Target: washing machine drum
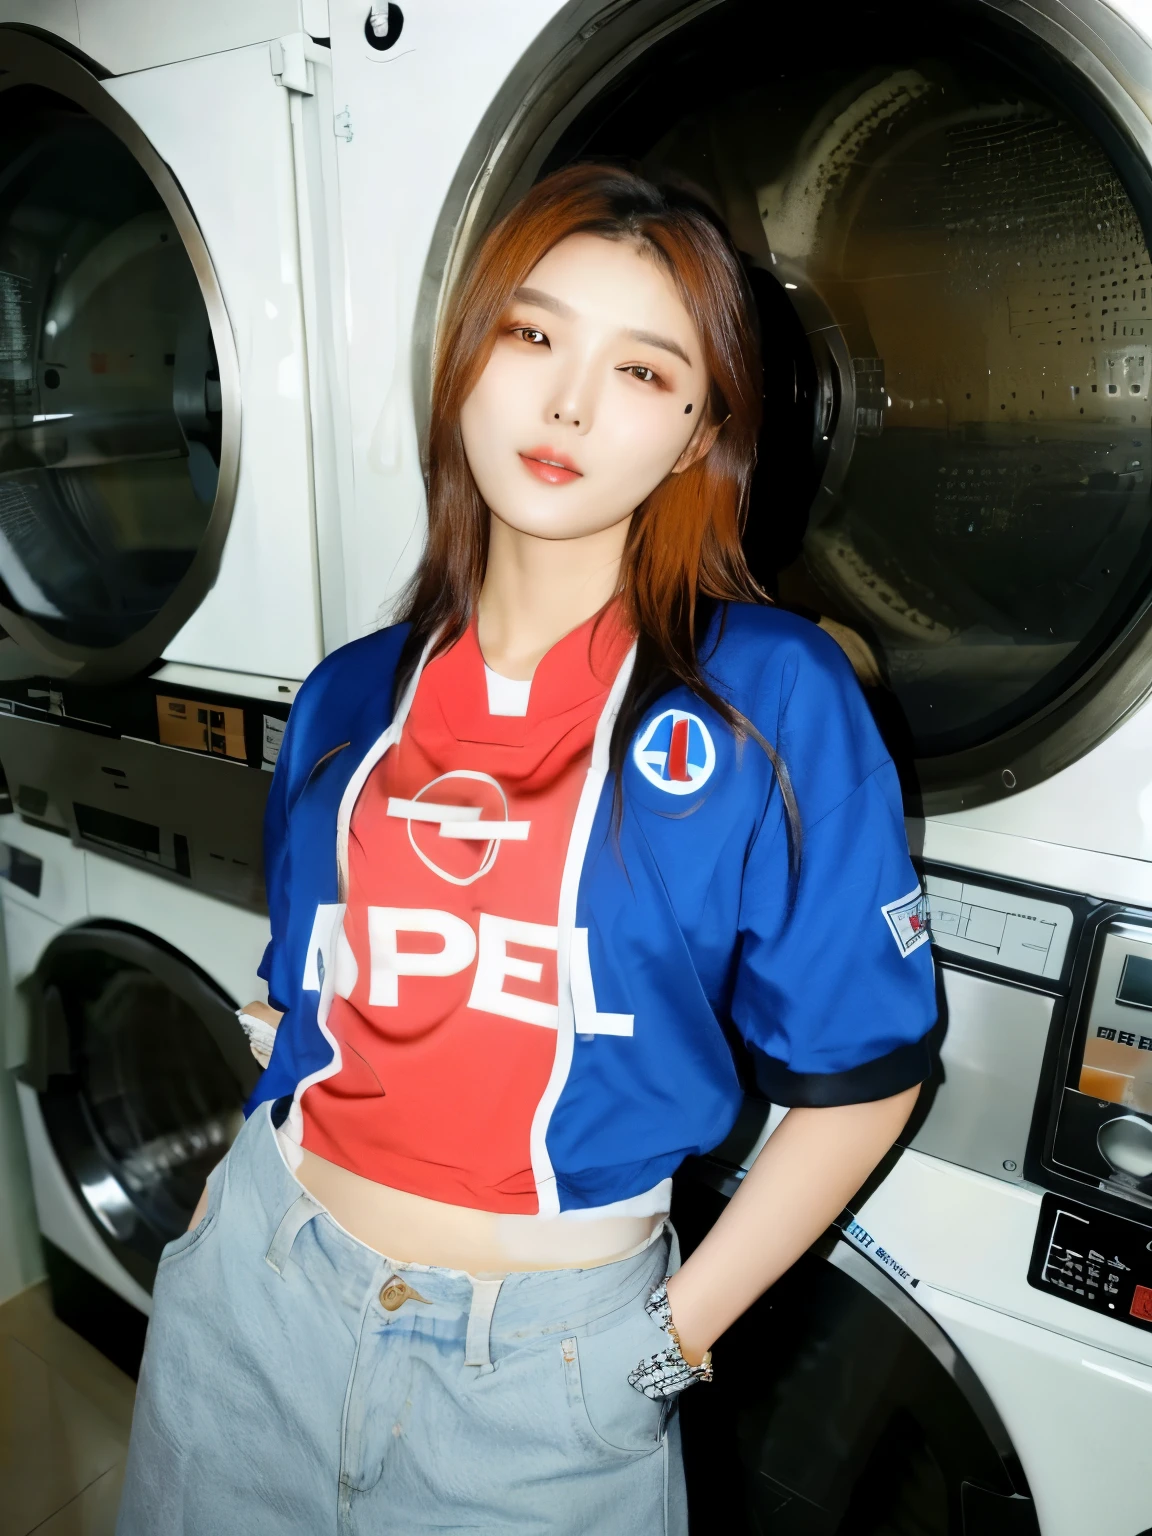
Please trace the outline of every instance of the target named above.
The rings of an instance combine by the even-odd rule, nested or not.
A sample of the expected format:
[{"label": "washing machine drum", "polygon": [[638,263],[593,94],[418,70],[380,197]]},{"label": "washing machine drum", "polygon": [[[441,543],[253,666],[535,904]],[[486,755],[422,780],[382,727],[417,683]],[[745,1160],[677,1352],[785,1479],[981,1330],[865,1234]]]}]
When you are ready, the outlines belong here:
[{"label": "washing machine drum", "polygon": [[184,957],[141,930],[91,923],[62,934],[47,949],[31,982],[33,1006],[26,1077],[39,1090],[41,1110],[55,1154],[95,1228],[123,1265],[142,1284],[149,1288],[162,1247],[185,1229],[208,1174],[228,1148],[242,1122],[242,1106],[259,1073],[227,996]]},{"label": "washing machine drum", "polygon": [[132,674],[152,662],[204,595],[216,571],[234,493],[238,430],[235,356],[226,318],[204,242],[171,174],[128,117],[82,67],[36,39],[0,30],[0,625],[0,666],[6,676],[51,675],[92,682]]},{"label": "washing machine drum", "polygon": [[[685,1393],[681,1409],[692,1530],[721,1529],[731,1536],[1040,1536],[1035,1509],[1008,1433],[980,1382],[933,1319],[895,1281],[853,1246],[828,1235],[772,1286],[716,1344],[716,1381],[705,1391]],[[675,1180],[672,1214],[685,1252],[699,1245],[723,1209],[723,1200],[709,1184],[719,1165],[690,1159]]]},{"label": "washing machine drum", "polygon": [[[1053,746],[1052,737],[1105,681],[1143,623],[1152,590],[1150,177],[1147,160],[1118,122],[1142,115],[1115,80],[1118,105],[1004,5],[834,4],[812,14],[736,1],[685,21],[633,56],[556,139],[540,170],[587,157],[631,161],[653,177],[689,186],[723,217],[746,263],[760,315],[766,371],[765,422],[746,538],[755,573],[786,603],[836,621],[862,672],[885,684],[922,786],[958,790],[939,810],[1005,791],[1060,766],[1092,743],[1082,731]],[[1047,735],[1047,757],[1032,770],[1018,760]],[[1097,722],[1097,737],[1129,706],[1127,696]]]}]

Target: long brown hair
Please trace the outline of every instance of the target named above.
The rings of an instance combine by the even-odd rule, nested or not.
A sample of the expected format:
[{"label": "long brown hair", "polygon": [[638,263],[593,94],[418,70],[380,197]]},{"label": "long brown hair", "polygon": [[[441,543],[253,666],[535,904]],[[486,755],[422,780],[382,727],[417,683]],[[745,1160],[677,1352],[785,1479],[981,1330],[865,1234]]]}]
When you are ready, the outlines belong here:
[{"label": "long brown hair", "polygon": [[637,634],[637,659],[613,732],[610,759],[618,790],[628,743],[648,705],[677,683],[685,685],[727,722],[739,739],[753,735],[773,761],[785,804],[794,860],[798,855],[799,822],[788,776],[776,753],[749,721],[711,686],[697,650],[718,603],[767,601],[746,565],[741,539],[760,423],[761,371],[752,301],[741,263],[726,234],[703,203],[681,189],[656,185],[629,171],[606,165],[579,163],[540,180],[486,236],[452,304],[436,355],[429,444],[427,547],[400,614],[412,625],[398,669],[397,690],[402,688],[431,637],[442,652],[465,631],[475,610],[486,568],[489,516],[467,463],[460,426],[461,409],[488,361],[506,306],[538,262],[563,239],[582,232],[633,244],[668,271],[698,332],[711,389],[697,432],[723,423],[711,449],[681,474],[669,474],[634,512],[622,563],[620,593],[625,615]]}]

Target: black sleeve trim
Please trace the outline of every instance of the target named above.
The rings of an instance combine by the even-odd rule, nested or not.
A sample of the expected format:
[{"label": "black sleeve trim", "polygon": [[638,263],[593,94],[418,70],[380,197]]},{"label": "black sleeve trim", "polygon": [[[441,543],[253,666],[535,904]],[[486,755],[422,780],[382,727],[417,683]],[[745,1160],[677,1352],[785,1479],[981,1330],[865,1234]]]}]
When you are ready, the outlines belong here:
[{"label": "black sleeve trim", "polygon": [[786,1107],[830,1107],[876,1101],[893,1096],[925,1080],[931,1075],[933,1063],[929,1037],[898,1047],[886,1055],[845,1071],[833,1073],[797,1073],[753,1047],[752,1052],[757,1086],[773,1103]]}]

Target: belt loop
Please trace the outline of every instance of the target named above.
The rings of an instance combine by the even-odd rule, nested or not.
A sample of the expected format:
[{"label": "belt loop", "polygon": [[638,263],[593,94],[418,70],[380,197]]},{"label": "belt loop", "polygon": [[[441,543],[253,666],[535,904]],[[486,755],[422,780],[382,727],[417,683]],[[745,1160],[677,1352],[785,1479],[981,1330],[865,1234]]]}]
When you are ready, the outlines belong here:
[{"label": "belt loop", "polygon": [[279,1224],[265,1256],[266,1263],[282,1276],[296,1238],[301,1230],[308,1222],[321,1213],[323,1208],[306,1192],[302,1192],[289,1207]]},{"label": "belt loop", "polygon": [[478,1368],[480,1373],[490,1373],[494,1368],[490,1358],[490,1344],[491,1322],[504,1277],[493,1279],[478,1279],[470,1276],[473,1292],[467,1327],[464,1365]]}]

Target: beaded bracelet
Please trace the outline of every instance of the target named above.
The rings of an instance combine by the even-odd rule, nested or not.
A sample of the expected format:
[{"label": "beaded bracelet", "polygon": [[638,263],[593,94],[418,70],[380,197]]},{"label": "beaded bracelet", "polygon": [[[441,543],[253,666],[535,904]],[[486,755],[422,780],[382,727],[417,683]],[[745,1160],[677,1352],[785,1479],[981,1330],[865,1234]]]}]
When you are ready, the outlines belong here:
[{"label": "beaded bracelet", "polygon": [[713,1379],[712,1351],[707,1351],[701,1363],[693,1366],[684,1357],[678,1333],[673,1322],[667,1295],[666,1282],[662,1282],[645,1303],[645,1309],[653,1320],[672,1340],[671,1346],[643,1360],[629,1373],[628,1381],[636,1389],[653,1400],[672,1397],[698,1381],[708,1382]]}]

